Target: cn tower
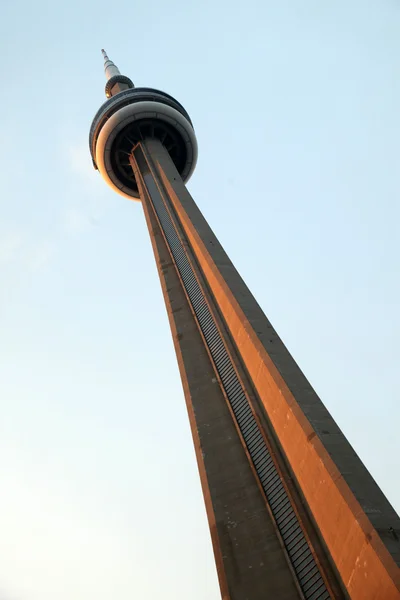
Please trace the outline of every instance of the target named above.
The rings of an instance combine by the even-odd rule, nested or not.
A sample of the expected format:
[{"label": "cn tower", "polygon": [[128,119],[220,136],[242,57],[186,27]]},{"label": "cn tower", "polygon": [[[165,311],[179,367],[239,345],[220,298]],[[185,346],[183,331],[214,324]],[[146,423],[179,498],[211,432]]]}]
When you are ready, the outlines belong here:
[{"label": "cn tower", "polygon": [[400,519],[293,359],[226,254],[185,186],[196,167],[198,152],[196,137],[190,115],[177,100],[162,91],[136,86],[118,70],[103,49],[107,98],[93,119],[90,131],[90,150],[94,166],[115,193],[142,203],[158,270],[183,385],[207,513],[222,598],[226,600],[326,600],[330,599],[381,600],[400,600]]}]

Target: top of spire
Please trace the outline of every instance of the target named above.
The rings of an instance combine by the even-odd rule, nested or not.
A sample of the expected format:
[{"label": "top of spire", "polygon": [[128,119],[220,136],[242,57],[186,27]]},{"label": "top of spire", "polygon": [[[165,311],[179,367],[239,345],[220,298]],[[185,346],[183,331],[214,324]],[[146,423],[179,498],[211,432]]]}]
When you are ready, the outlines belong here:
[{"label": "top of spire", "polygon": [[112,77],[116,75],[120,75],[120,71],[119,70],[116,66],[108,57],[106,51],[103,49],[101,49],[104,59],[104,66],[106,78],[108,81]]}]

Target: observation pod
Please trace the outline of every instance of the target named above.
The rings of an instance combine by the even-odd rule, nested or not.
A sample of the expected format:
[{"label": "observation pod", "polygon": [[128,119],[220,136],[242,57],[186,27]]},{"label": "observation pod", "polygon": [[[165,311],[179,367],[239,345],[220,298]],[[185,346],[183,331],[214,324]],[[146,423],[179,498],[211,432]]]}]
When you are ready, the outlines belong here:
[{"label": "observation pod", "polygon": [[108,100],[100,107],[93,120],[90,130],[89,140],[90,150],[94,166],[100,173],[109,186],[119,194],[129,199],[139,199],[138,185],[129,160],[133,148],[137,143],[146,139],[158,139],[167,150],[184,183],[189,180],[195,168],[198,154],[196,137],[190,117],[181,104],[171,96],[161,91],[150,88],[136,88],[130,79],[120,74],[118,69],[103,51],[107,81],[105,91]]}]

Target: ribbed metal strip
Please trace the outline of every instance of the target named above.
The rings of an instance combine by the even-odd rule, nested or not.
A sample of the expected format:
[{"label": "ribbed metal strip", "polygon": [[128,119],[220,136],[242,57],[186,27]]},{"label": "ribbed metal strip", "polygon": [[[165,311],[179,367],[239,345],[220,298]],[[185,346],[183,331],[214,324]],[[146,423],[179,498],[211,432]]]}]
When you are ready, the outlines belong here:
[{"label": "ribbed metal strip", "polygon": [[[244,391],[214,319],[209,309],[186,252],[179,238],[175,226],[155,185],[151,185],[150,193],[152,202],[196,316],[235,416],[265,493],[303,593],[306,600],[327,600],[331,598],[292,505],[277,469],[261,433]],[[147,185],[151,176],[146,173],[144,179]],[[144,163],[136,156],[139,166]],[[157,190],[152,195],[151,190]]]}]

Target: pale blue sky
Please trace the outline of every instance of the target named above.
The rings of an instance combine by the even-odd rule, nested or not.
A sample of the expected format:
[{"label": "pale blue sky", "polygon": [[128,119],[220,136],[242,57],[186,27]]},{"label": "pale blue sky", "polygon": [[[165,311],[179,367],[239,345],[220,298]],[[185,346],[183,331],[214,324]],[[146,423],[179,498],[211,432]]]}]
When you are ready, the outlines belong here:
[{"label": "pale blue sky", "polygon": [[396,509],[400,510],[399,457],[399,304],[400,6],[397,0],[268,0],[183,2],[179,1],[64,2],[18,0],[3,4],[0,22],[0,48],[2,53],[0,220],[0,372],[1,400],[0,439],[0,600],[101,600],[118,599],[218,600],[219,594],[187,416],[166,315],[141,206],[112,194],[92,168],[86,140],[92,118],[105,97],[101,50],[103,46],[122,71],[140,85],[163,89],[181,101],[192,117],[199,141],[199,162],[189,188],[223,245],[300,365]]}]

